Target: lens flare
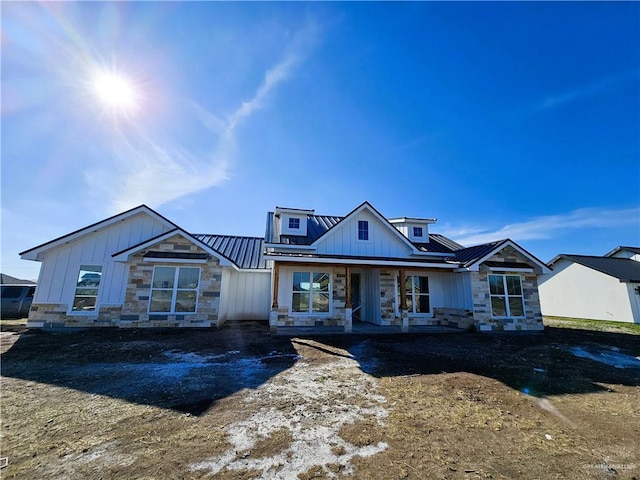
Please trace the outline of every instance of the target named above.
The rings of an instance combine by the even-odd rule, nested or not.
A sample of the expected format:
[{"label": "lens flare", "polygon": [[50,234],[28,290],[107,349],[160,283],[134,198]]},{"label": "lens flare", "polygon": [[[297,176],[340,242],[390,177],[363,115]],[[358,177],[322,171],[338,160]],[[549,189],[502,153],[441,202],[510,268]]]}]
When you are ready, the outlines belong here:
[{"label": "lens flare", "polygon": [[112,71],[102,70],[94,72],[90,80],[90,86],[93,94],[103,108],[107,111],[116,116],[123,115],[132,115],[138,110],[140,102],[140,93],[134,82],[121,73]]}]

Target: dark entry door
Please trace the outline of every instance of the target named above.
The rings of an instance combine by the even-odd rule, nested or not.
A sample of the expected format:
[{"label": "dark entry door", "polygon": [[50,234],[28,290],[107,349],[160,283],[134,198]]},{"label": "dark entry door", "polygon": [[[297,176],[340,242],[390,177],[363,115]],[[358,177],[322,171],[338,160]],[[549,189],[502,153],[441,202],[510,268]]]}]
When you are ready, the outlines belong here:
[{"label": "dark entry door", "polygon": [[362,321],[362,309],[361,286],[361,273],[351,273],[350,284],[351,285],[350,290],[352,309],[352,317],[353,321]]}]

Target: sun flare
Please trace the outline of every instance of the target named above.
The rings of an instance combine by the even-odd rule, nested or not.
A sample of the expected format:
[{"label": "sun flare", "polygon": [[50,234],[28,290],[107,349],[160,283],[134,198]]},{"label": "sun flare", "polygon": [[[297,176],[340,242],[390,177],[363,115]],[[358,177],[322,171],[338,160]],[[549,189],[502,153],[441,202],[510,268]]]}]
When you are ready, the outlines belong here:
[{"label": "sun flare", "polygon": [[135,113],[139,106],[140,94],[133,81],[120,73],[108,71],[96,71],[92,77],[90,83],[92,91],[102,107],[113,114],[120,115],[129,115]]}]

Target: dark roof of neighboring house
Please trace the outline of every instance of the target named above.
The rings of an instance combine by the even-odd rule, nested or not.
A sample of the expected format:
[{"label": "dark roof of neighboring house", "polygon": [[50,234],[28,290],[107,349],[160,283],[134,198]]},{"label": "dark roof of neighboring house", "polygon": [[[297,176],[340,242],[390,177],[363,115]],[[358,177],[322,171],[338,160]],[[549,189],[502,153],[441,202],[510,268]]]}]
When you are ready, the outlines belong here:
[{"label": "dark roof of neighboring house", "polygon": [[561,254],[554,259],[554,262],[561,258],[567,259],[616,278],[623,282],[640,283],[640,262],[631,259],[580,255]]},{"label": "dark roof of neighboring house", "polygon": [[266,264],[263,255],[263,251],[264,239],[257,237],[245,237],[226,235],[204,234],[193,234],[192,236],[208,246],[221,255],[229,260],[242,269],[266,269]]},{"label": "dark roof of neighboring house", "polygon": [[4,285],[34,285],[37,283],[30,280],[27,280],[19,279],[15,277],[5,274],[0,273],[0,283]]},{"label": "dark roof of neighboring house", "polygon": [[632,252],[634,254],[640,254],[640,247],[624,246],[619,246],[614,249],[608,253],[603,256],[608,257],[609,257],[619,252],[624,250]]}]

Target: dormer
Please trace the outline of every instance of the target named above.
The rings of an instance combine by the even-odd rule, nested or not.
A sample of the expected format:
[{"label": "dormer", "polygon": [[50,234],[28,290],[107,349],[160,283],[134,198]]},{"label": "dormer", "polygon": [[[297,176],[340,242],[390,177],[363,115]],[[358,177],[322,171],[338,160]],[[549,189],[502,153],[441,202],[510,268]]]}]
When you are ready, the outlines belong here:
[{"label": "dormer", "polygon": [[274,214],[274,225],[277,238],[278,238],[282,235],[293,236],[298,236],[305,237],[307,234],[307,221],[308,215],[313,215],[315,210],[306,210],[280,207],[276,207]]},{"label": "dormer", "polygon": [[417,243],[429,243],[428,225],[435,223],[438,220],[434,218],[417,218],[404,217],[400,218],[389,219],[389,222],[411,241]]}]

